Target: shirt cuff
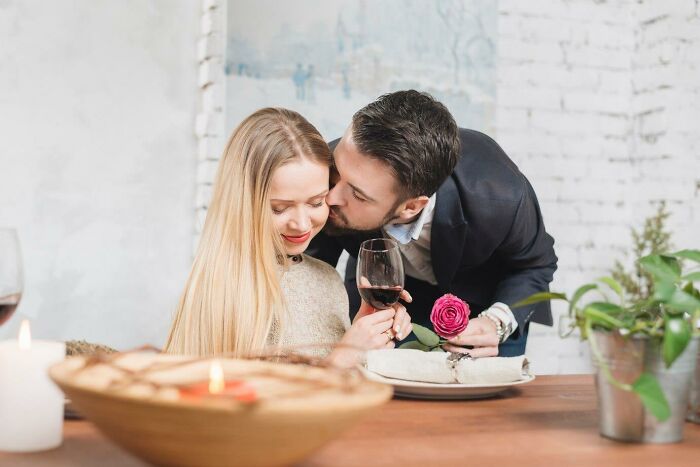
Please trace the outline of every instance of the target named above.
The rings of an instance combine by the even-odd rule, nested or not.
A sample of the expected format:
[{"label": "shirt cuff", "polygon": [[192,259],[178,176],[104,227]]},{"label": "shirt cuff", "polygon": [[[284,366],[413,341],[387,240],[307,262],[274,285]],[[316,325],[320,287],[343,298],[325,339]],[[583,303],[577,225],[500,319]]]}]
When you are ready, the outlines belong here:
[{"label": "shirt cuff", "polygon": [[488,309],[489,313],[501,320],[504,326],[510,331],[508,336],[504,336],[504,340],[512,334],[517,329],[518,325],[517,321],[514,315],[509,306],[505,304],[500,302],[496,302]]}]

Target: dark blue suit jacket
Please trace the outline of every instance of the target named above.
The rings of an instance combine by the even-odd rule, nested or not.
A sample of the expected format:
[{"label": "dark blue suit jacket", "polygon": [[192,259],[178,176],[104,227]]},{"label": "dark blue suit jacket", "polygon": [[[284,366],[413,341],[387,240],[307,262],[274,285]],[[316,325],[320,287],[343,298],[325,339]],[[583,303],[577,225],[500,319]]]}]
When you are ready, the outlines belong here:
[{"label": "dark blue suit jacket", "polygon": [[[406,277],[405,287],[414,298],[414,302],[406,306],[414,323],[427,324],[434,299],[448,292],[458,296],[469,303],[473,316],[497,301],[510,305],[533,293],[547,290],[557,266],[552,237],[546,233],[538,202],[530,183],[494,140],[474,130],[460,129],[461,157],[454,171],[438,189],[431,231],[431,256],[433,268],[438,284],[434,286],[411,277]],[[333,237],[321,233],[313,240],[307,253],[335,265],[343,249],[347,250],[351,256],[346,273],[346,285],[350,298],[351,314],[357,310],[360,302],[355,283],[355,258],[362,240],[382,236],[380,231],[361,234]],[[513,310],[519,326],[514,339],[530,320],[551,326],[552,320],[549,302]]]}]

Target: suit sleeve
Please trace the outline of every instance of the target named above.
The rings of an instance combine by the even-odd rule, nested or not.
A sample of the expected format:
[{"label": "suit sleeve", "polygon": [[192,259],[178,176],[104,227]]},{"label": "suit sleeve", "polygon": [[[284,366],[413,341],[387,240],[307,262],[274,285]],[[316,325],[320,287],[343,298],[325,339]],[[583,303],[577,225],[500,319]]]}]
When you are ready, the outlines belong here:
[{"label": "suit sleeve", "polygon": [[[548,291],[550,282],[557,267],[557,258],[553,249],[554,239],[546,232],[536,195],[529,182],[524,178],[524,190],[516,211],[510,230],[496,252],[506,274],[498,284],[495,293],[495,300],[510,305],[536,292]],[[512,310],[518,323],[518,331],[524,328],[525,323],[537,312],[548,313],[551,305],[547,302],[523,307]]]}]

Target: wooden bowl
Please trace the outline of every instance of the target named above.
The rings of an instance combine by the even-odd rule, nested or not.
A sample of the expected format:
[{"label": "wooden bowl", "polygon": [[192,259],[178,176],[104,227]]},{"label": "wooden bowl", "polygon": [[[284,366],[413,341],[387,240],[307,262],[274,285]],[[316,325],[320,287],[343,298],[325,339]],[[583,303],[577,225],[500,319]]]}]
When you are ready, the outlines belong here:
[{"label": "wooden bowl", "polygon": [[220,359],[226,379],[242,380],[256,389],[258,401],[251,403],[228,398],[184,398],[179,395],[182,388],[208,380],[210,361],[144,353],[131,353],[111,356],[100,362],[84,357],[72,357],[50,368],[50,377],[58,384],[81,414],[94,423],[105,435],[131,453],[153,464],[179,466],[253,466],[284,465],[299,461],[341,433],[365,414],[389,400],[393,392],[389,386],[368,381],[357,374],[310,366],[234,359]]}]

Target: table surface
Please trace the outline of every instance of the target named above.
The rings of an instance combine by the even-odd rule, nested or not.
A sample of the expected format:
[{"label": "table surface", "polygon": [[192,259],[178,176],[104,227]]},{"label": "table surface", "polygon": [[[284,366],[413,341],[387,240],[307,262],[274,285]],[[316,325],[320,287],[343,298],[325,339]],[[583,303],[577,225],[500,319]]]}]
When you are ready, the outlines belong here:
[{"label": "table surface", "polygon": [[[464,401],[429,401],[393,400],[303,462],[301,466],[412,465],[472,465],[479,467],[517,463],[517,467],[540,466],[680,466],[700,466],[700,425],[689,423],[685,424],[685,439],[682,443],[662,445],[618,443],[601,437],[598,433],[595,390],[592,375],[567,375],[563,376],[539,376],[535,381],[509,390],[496,398]],[[59,449],[33,454],[14,454],[0,453],[0,465],[16,467],[33,466],[76,466],[125,467],[146,465],[109,442],[89,421],[65,421],[64,444]]]}]

